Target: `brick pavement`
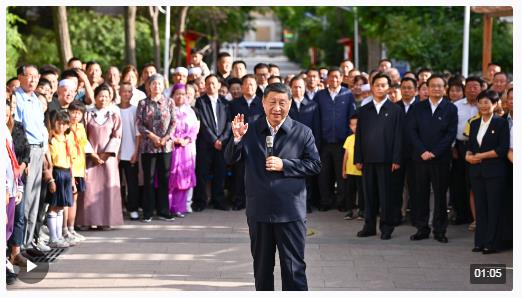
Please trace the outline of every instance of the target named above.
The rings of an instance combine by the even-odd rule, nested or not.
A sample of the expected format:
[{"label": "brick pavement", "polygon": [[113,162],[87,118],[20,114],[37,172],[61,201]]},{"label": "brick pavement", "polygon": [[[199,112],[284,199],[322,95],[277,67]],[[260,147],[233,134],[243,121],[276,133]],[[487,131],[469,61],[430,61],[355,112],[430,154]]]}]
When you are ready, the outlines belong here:
[{"label": "brick pavement", "polygon": [[[253,275],[246,218],[243,211],[228,211],[207,210],[170,222],[155,220],[150,224],[127,221],[125,225],[110,231],[83,232],[88,240],[62,254],[57,261],[50,264],[50,272],[43,281],[30,285],[20,282],[8,289],[59,290],[71,289],[86,290],[199,290],[223,291],[253,290]],[[358,238],[354,235],[363,226],[361,221],[344,221],[343,214],[337,211],[315,212],[309,215],[308,226],[316,232],[307,239],[306,256],[309,290],[512,290],[512,271],[508,270],[507,283],[503,285],[471,285],[469,281],[469,264],[474,263],[504,263],[512,268],[512,250],[492,255],[472,254],[473,234],[464,226],[450,226],[447,233],[449,244],[441,244],[432,239],[415,242],[409,241],[409,236],[416,231],[413,227],[405,225],[398,227],[389,241],[382,241],[378,237]],[[276,265],[275,276],[276,289],[281,289],[279,265]]]}]

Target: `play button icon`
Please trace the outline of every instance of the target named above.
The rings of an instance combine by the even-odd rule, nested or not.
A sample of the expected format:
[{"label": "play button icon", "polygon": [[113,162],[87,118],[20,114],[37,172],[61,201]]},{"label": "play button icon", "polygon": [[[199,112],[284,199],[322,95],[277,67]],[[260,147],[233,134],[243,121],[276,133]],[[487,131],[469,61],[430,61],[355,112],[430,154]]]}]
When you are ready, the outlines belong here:
[{"label": "play button icon", "polygon": [[33,262],[27,259],[27,268],[17,268],[20,270],[16,270],[18,275],[18,279],[23,282],[29,284],[34,284],[39,282],[43,280],[46,276],[49,270],[49,263],[45,262]]}]

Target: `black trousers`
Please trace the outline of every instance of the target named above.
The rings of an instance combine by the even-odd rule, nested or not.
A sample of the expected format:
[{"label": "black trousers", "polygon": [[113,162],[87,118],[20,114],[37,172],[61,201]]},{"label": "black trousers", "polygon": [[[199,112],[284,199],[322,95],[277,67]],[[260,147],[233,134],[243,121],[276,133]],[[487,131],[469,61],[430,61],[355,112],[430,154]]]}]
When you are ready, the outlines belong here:
[{"label": "black trousers", "polygon": [[472,177],[471,180],[472,188],[475,195],[476,220],[475,241],[475,246],[496,249],[500,248],[500,236],[501,234],[499,229],[501,220],[501,214],[502,206],[505,201],[505,177],[486,178],[480,177]]},{"label": "black trousers", "polygon": [[414,199],[411,203],[412,209],[415,216],[414,221],[414,225],[421,233],[430,233],[429,223],[430,205],[430,184],[434,192],[434,205],[432,226],[434,235],[445,235],[448,223],[447,208],[447,198],[446,193],[448,188],[449,176],[449,162],[415,162],[416,188],[416,195]]},{"label": "black trousers", "polygon": [[254,262],[254,270],[255,286],[257,291],[274,291],[274,277],[273,273],[275,264],[275,257],[276,247],[279,253],[282,283],[282,291],[304,291],[308,290],[306,275],[306,264],[304,260],[306,229],[305,221],[297,221],[282,223],[276,223],[258,222],[251,219],[247,218],[251,243],[251,251]]},{"label": "black trousers", "polygon": [[[321,148],[320,156],[321,162],[321,170],[319,174],[319,188],[321,199],[321,205],[329,207],[343,207],[344,197],[344,184],[342,176],[342,171],[344,151],[342,144],[324,144]],[[337,182],[337,189],[333,186]]]},{"label": "black trousers", "polygon": [[467,162],[465,161],[465,157],[467,142],[460,141],[456,140],[456,146],[458,154],[458,159],[453,159],[451,169],[451,181],[449,186],[450,192],[450,199],[453,209],[456,214],[456,223],[459,224],[469,223],[473,221],[469,202],[470,194],[470,182]]},{"label": "black trousers", "polygon": [[131,212],[138,211],[140,195],[139,197],[138,174],[138,163],[133,164],[129,161],[121,160],[119,163],[121,180],[125,179],[126,183],[126,188],[121,187],[122,198],[124,198],[126,208],[127,212]]},{"label": "black trousers", "polygon": [[364,199],[362,181],[362,176],[348,175],[347,179],[345,179],[345,204],[347,210],[349,211],[356,208],[360,210],[364,210]]},{"label": "black trousers", "polygon": [[[144,189],[143,212],[143,217],[145,218],[152,217],[155,208],[158,215],[170,215],[168,196],[168,180],[171,162],[172,153],[142,153],[141,157],[144,176]],[[157,176],[158,183],[157,194],[155,187],[155,176]]]},{"label": "black trousers", "polygon": [[209,180],[211,183],[211,200],[214,204],[222,207],[226,206],[224,191],[225,172],[225,163],[223,150],[219,151],[213,147],[205,146],[198,146],[198,151],[196,159],[196,169],[197,183],[194,191],[193,206],[197,206],[206,207],[208,200],[206,190],[206,185]]},{"label": "black trousers", "polygon": [[[392,185],[394,200],[398,206],[402,207],[404,199],[403,194],[405,184],[407,183],[408,187],[408,193],[409,199],[408,204],[411,204],[411,201],[414,200],[415,194],[415,171],[413,161],[410,159],[403,159],[399,169],[395,171],[392,175]],[[396,221],[399,222],[402,220],[402,214],[400,211],[396,215],[400,217]],[[412,221],[415,216],[412,210],[410,208],[410,217]]]},{"label": "black trousers", "polygon": [[371,231],[376,231],[376,221],[380,205],[380,220],[379,225],[380,229],[383,234],[391,234],[397,224],[396,221],[398,217],[395,213],[400,212],[400,205],[394,202],[394,197],[392,193],[392,178],[391,163],[365,163],[363,166],[362,175],[362,179],[365,202],[365,228]]},{"label": "black trousers", "polygon": [[318,181],[318,175],[315,175],[311,176],[306,176],[305,181],[306,185],[307,197],[306,202],[308,207],[316,206],[320,204],[319,186]]}]

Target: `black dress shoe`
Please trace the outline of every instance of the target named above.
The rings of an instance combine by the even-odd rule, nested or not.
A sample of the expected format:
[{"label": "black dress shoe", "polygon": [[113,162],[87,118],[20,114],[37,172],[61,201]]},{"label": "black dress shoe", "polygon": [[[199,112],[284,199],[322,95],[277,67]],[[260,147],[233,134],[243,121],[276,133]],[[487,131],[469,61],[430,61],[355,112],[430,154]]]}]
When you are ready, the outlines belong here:
[{"label": "black dress shoe", "polygon": [[338,207],[337,210],[341,212],[346,212],[349,210],[345,207]]},{"label": "black dress shoe", "polygon": [[487,248],[484,248],[482,252],[484,254],[493,254],[499,252],[495,249]]},{"label": "black dress shoe", "polygon": [[415,241],[416,241],[429,238],[429,234],[427,233],[418,232],[410,236],[410,240]]},{"label": "black dress shoe", "polygon": [[205,208],[201,206],[195,206],[192,208],[194,212],[200,212],[204,210]]},{"label": "black dress shoe", "polygon": [[441,243],[448,243],[448,238],[444,235],[434,235],[434,239]]},{"label": "black dress shoe", "polygon": [[241,203],[237,203],[239,204],[235,204],[232,209],[236,211],[240,210],[245,209],[245,204]]},{"label": "black dress shoe", "polygon": [[391,238],[391,234],[386,233],[382,233],[384,234],[381,234],[380,238],[382,239],[380,240],[390,240]]},{"label": "black dress shoe", "polygon": [[230,207],[223,205],[215,204],[214,207],[214,209],[219,210],[225,211],[229,211],[230,209]]},{"label": "black dress shoe", "polygon": [[307,213],[312,213],[312,209],[311,206],[307,205]]},{"label": "black dress shoe", "polygon": [[329,211],[330,209],[330,207],[326,205],[322,205],[317,209],[322,212]]},{"label": "black dress shoe", "polygon": [[357,237],[365,237],[374,236],[376,235],[376,231],[370,231],[366,229],[364,229],[362,230],[357,233]]},{"label": "black dress shoe", "polygon": [[472,249],[472,252],[482,252],[483,250],[483,248],[481,247],[477,247],[479,246],[475,247]]}]

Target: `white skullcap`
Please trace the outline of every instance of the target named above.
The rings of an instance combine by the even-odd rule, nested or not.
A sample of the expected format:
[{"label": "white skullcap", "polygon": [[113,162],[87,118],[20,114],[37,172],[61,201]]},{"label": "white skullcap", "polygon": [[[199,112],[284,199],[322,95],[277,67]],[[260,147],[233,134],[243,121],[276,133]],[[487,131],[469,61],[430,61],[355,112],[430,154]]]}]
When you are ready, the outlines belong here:
[{"label": "white skullcap", "polygon": [[77,87],[77,85],[75,81],[71,79],[63,79],[58,83],[58,87],[66,87],[72,89],[76,89]]},{"label": "white skullcap", "polygon": [[193,67],[188,70],[188,75],[201,75],[202,73],[202,71],[200,67]]},{"label": "white skullcap", "polygon": [[369,84],[365,84],[361,86],[361,90],[362,92],[366,92],[370,91],[370,86]]},{"label": "white skullcap", "polygon": [[174,73],[178,73],[182,74],[186,76],[188,75],[188,71],[187,68],[183,67],[177,67],[174,72]]}]

